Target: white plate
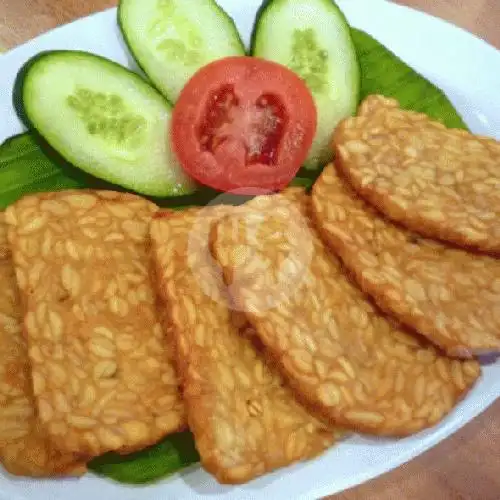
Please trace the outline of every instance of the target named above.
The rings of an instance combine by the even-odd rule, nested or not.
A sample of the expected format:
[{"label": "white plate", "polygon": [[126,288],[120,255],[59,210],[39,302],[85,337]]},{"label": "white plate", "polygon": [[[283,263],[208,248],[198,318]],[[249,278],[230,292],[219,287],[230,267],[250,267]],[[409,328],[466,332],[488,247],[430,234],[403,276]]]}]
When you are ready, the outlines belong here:
[{"label": "white plate", "polygon": [[[242,487],[223,487],[197,466],[153,486],[134,488],[121,485],[88,474],[80,480],[39,481],[18,479],[0,472],[0,499],[5,500],[94,500],[241,499],[313,499],[344,490],[388,471],[413,458],[443,440],[483,411],[500,396],[500,362],[484,367],[484,375],[476,387],[446,420],[433,429],[403,440],[374,439],[354,437],[332,449],[319,459],[291,467],[266,476]],[[411,65],[446,91],[473,131],[500,139],[500,103],[497,92],[500,87],[500,52],[472,35],[439,20],[381,0],[338,0],[340,5],[353,25],[371,33]],[[23,130],[11,104],[12,85],[18,70],[27,59],[41,50],[54,49],[79,49],[97,53],[129,66],[135,67],[121,40],[116,23],[116,13],[113,9],[56,29],[0,57],[0,141]],[[218,0],[236,20],[243,37],[248,41],[255,13],[261,0]]]}]

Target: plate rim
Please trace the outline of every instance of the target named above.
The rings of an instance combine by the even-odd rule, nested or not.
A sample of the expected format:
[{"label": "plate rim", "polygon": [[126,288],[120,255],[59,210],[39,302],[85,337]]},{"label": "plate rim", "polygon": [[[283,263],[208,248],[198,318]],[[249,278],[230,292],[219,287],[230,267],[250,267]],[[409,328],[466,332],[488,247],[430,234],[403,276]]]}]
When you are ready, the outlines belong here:
[{"label": "plate rim", "polygon": [[[431,21],[440,24],[445,27],[461,34],[485,46],[485,48],[492,49],[500,56],[500,48],[496,47],[479,35],[468,30],[446,19],[425,11],[406,5],[400,4],[390,0],[334,0],[343,10],[342,3],[345,7],[349,2],[351,5],[356,4],[368,3],[373,4],[378,3],[385,6],[381,8],[386,8],[403,11],[406,11],[407,15],[418,16],[427,22]],[[2,56],[14,54],[18,49],[22,49],[29,45],[34,44],[45,37],[53,33],[75,24],[114,11],[117,15],[118,6],[113,6],[107,8],[101,9],[57,25],[53,28],[45,31],[13,47],[0,51],[0,62]]]}]

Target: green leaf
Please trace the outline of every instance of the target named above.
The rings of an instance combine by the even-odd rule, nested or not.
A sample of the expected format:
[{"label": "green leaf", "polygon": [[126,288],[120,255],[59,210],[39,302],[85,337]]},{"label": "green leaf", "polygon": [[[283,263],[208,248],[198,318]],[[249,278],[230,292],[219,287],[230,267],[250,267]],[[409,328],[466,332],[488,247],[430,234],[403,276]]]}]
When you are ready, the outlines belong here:
[{"label": "green leaf", "polygon": [[104,183],[96,179],[95,181],[88,175],[67,164],[58,158],[56,153],[48,149],[44,149],[34,135],[24,134],[9,139],[0,146],[0,211],[24,195],[32,193],[89,187],[105,187]]},{"label": "green leaf", "polygon": [[115,453],[109,453],[93,460],[88,466],[91,471],[122,483],[135,484],[144,484],[154,482],[169,476],[190,465],[199,462],[200,458],[196,449],[194,439],[189,431],[172,435],[158,444],[146,449],[127,456],[122,456]]},{"label": "green leaf", "polygon": [[[82,188],[97,189],[108,189],[116,191],[127,191],[121,187],[107,182],[92,176],[76,168],[67,162],[41,138],[32,133],[25,133],[6,140],[0,147],[0,210],[4,209],[9,205],[24,195],[33,193]],[[205,205],[215,198],[219,193],[209,188],[202,188],[197,192],[191,195],[168,198],[148,198],[161,207],[176,209]]]},{"label": "green leaf", "polygon": [[[12,137],[0,145],[0,211],[24,195],[33,193],[82,188],[99,189],[108,189],[116,191],[125,191],[123,188],[94,177],[76,168],[68,163],[54,150],[41,139],[32,132]],[[149,198],[161,207],[179,209],[195,205],[204,205],[210,202],[218,193],[208,188],[202,188],[196,194],[170,198]]]},{"label": "green leaf", "polygon": [[307,189],[311,188],[314,182],[313,179],[309,178],[295,177],[288,186],[293,187],[303,187]]},{"label": "green leaf", "polygon": [[32,136],[28,134],[24,134],[20,135],[14,136],[5,141],[0,147],[0,167],[12,160],[13,160],[22,155],[34,151],[37,147]]},{"label": "green leaf", "polygon": [[444,92],[414,70],[378,41],[363,31],[352,28],[351,31],[361,69],[361,100],[372,94],[379,94],[397,99],[403,109],[425,113],[430,117],[445,124],[447,127],[467,129],[466,125]]}]

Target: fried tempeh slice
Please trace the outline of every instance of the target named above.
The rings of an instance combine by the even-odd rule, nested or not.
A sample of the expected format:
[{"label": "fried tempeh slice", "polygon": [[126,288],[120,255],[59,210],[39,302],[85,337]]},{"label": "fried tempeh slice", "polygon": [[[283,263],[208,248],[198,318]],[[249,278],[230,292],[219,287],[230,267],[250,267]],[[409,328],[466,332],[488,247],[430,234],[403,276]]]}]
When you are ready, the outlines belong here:
[{"label": "fried tempeh slice", "polygon": [[228,212],[229,207],[209,207],[204,209],[191,209],[171,215],[155,218],[151,227],[152,242],[156,259],[159,292],[163,298],[175,331],[179,368],[182,379],[189,426],[194,435],[203,466],[222,483],[242,483],[280,467],[318,455],[333,443],[338,432],[326,426],[308,414],[284,385],[282,378],[267,365],[252,338],[252,332],[243,316],[230,309],[220,273],[213,265],[208,243],[209,227],[213,220]]},{"label": "fried tempeh slice", "polygon": [[[259,336],[298,395],[323,417],[342,426],[379,435],[408,435],[430,426],[441,420],[468,391],[480,375],[480,366],[474,361],[463,362],[446,358],[424,339],[412,335],[380,313],[363,293],[349,278],[337,257],[330,253],[313,228],[308,214],[309,198],[301,189],[289,189],[280,195],[257,197],[242,208],[239,216],[227,217],[217,225],[212,248],[224,271],[224,276],[238,306],[243,309]],[[311,241],[311,252],[306,247],[306,241]]]},{"label": "fried tempeh slice", "polygon": [[38,411],[42,423],[52,442],[62,450],[94,456],[110,451],[129,452],[154,443],[166,435],[179,430],[185,425],[184,407],[179,394],[177,377],[172,364],[173,354],[161,328],[154,290],[149,274],[149,223],[157,209],[155,205],[135,195],[101,191],[65,191],[24,197],[6,211],[13,257],[25,315],[25,325]]},{"label": "fried tempeh slice", "polygon": [[495,253],[500,253],[500,141],[488,138],[476,136],[464,130],[450,129],[422,114],[400,109],[397,101],[380,96],[369,96],[361,105],[359,116],[346,119],[336,130],[334,136],[337,164],[356,191],[389,218],[422,235],[452,242],[458,245]]},{"label": "fried tempeh slice", "polygon": [[363,290],[371,295],[382,309],[418,331],[443,349],[451,356],[467,358],[476,355],[500,351],[500,261],[485,255],[478,255],[421,237],[385,219],[372,207],[359,198],[331,164],[324,171],[313,190],[313,205],[318,224],[325,239],[340,256]]},{"label": "fried tempeh slice", "polygon": [[0,212],[0,360],[0,462],[11,474],[37,477],[71,475],[82,475],[86,469],[85,464],[72,454],[61,453],[51,445],[40,427],[35,409],[27,347],[22,331],[22,313],[13,265],[7,241],[7,227],[4,220],[4,214]]}]

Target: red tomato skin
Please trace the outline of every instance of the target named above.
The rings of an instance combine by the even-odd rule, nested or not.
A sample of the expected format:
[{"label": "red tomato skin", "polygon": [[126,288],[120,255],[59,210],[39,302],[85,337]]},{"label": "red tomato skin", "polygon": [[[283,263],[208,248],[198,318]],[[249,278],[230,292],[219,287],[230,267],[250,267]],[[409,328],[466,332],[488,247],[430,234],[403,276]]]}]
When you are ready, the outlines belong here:
[{"label": "red tomato skin", "polygon": [[[220,191],[229,191],[244,188],[250,193],[253,187],[257,191],[261,190],[278,191],[287,186],[307,157],[316,132],[317,122],[317,113],[313,98],[306,85],[297,75],[284,66],[264,59],[244,56],[226,58],[213,62],[199,70],[184,87],[174,108],[171,127],[171,139],[173,151],[188,174],[198,182]],[[213,108],[221,88],[234,88],[234,97],[238,104],[229,110],[242,118],[226,125],[222,124],[214,133],[214,140],[221,139],[216,135],[226,127],[229,134],[211,150],[206,148],[200,139],[202,124],[208,122],[207,112]],[[255,120],[258,128],[259,98],[264,102],[261,123],[269,115],[268,122],[280,124],[280,139],[268,155],[273,161],[269,163],[259,161],[247,163],[250,148],[240,141],[250,141],[259,134],[245,134],[246,130],[251,130]],[[272,102],[267,113],[268,96]]]}]

